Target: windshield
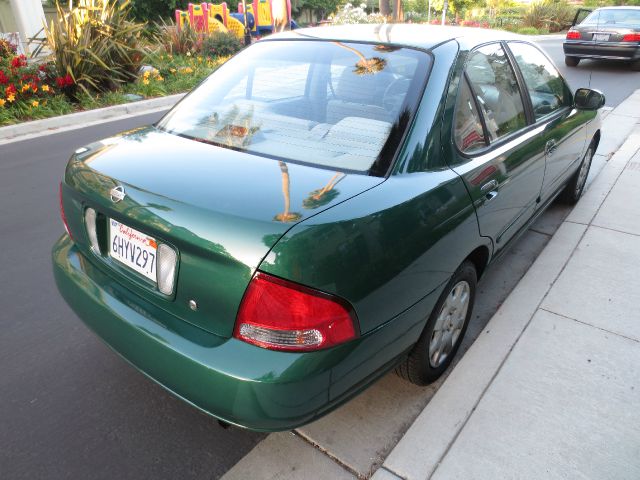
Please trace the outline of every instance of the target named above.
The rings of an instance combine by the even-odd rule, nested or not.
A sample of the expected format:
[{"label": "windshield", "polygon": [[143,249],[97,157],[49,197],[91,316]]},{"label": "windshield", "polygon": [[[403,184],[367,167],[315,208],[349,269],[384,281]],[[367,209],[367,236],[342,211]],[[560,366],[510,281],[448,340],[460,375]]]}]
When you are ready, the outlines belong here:
[{"label": "windshield", "polygon": [[619,25],[627,25],[640,26],[640,9],[598,9],[591,13],[581,24],[584,25],[606,25],[610,26],[618,24]]},{"label": "windshield", "polygon": [[415,109],[425,81],[430,58],[426,53],[411,49],[382,45],[319,41],[263,41],[251,46],[226,63],[162,119],[158,127],[172,133],[221,146],[274,158],[372,174],[384,174]]}]

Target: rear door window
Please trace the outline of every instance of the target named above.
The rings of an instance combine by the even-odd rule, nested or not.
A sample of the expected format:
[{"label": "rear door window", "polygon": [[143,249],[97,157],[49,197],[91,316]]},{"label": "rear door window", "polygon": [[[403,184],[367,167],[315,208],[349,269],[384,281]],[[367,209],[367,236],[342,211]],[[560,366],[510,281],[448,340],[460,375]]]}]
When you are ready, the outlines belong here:
[{"label": "rear door window", "polygon": [[487,144],[486,139],[481,120],[477,107],[467,81],[463,78],[460,83],[460,90],[458,95],[455,112],[454,131],[454,136],[456,144],[462,153],[472,153],[484,148]]},{"label": "rear door window", "polygon": [[480,48],[471,53],[466,68],[466,72],[471,88],[484,117],[490,141],[494,142],[527,126],[525,111],[516,76],[505,52],[500,44],[491,44]]},{"label": "rear door window", "polygon": [[536,121],[571,104],[571,95],[565,82],[558,71],[548,58],[535,46],[519,42],[509,42],[509,47],[513,54],[524,79],[532,104]]}]

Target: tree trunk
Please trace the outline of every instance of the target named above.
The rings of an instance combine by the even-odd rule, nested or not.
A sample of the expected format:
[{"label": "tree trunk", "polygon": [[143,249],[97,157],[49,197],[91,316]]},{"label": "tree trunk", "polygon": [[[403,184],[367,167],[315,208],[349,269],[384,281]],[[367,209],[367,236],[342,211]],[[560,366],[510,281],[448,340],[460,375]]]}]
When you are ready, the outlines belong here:
[{"label": "tree trunk", "polygon": [[402,7],[402,1],[400,0],[394,0],[393,13],[393,21],[398,23],[403,21],[404,19],[404,15]]},{"label": "tree trunk", "polygon": [[379,13],[386,17],[390,15],[391,11],[390,4],[390,0],[379,0]]}]

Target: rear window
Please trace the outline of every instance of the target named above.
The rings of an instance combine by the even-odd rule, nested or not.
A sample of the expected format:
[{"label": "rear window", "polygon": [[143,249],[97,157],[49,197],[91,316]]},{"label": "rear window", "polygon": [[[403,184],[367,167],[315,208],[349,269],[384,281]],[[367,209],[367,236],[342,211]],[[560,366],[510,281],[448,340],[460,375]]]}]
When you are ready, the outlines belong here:
[{"label": "rear window", "polygon": [[424,84],[431,59],[426,53],[411,49],[382,45],[319,41],[266,41],[255,44],[226,63],[162,119],[158,127],[169,132],[221,146],[287,161],[294,161],[338,169],[377,174],[384,173],[414,112]]},{"label": "rear window", "polygon": [[627,25],[640,26],[640,9],[597,9],[584,19],[581,25],[599,25],[603,26],[622,25]]}]

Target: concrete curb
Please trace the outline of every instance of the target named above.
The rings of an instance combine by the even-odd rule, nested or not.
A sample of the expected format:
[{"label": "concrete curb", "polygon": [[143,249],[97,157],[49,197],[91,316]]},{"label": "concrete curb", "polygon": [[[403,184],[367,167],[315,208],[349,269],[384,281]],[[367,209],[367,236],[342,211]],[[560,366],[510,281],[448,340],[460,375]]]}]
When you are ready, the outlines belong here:
[{"label": "concrete curb", "polygon": [[[560,227],[539,257],[486,326],[484,331],[465,355],[426,407],[372,478],[382,480],[392,474],[407,480],[430,478],[448,453],[525,330],[542,304],[586,232],[589,223],[600,207],[626,164],[640,148],[639,117],[635,117],[633,133],[625,136],[625,141],[602,170],[576,207]],[[640,100],[640,89],[621,104],[620,112],[625,112],[629,105]],[[616,122],[612,116],[611,122]]]},{"label": "concrete curb", "polygon": [[185,94],[174,95],[118,105],[39,120],[32,121],[4,127],[0,127],[0,145],[25,140],[37,136],[39,137],[116,120],[132,116],[140,115],[165,110],[171,107],[181,99]]}]

